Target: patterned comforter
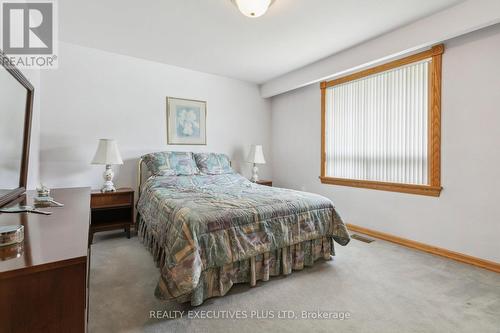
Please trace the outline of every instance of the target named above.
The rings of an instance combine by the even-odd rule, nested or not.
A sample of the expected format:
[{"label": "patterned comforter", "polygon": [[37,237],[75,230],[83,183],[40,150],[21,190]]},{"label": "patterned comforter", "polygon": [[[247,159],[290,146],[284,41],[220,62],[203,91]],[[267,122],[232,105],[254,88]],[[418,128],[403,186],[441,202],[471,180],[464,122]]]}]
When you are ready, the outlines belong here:
[{"label": "patterned comforter", "polygon": [[224,174],[220,175],[166,176],[151,177],[143,186],[137,208],[145,228],[142,233],[156,245],[152,252],[161,253],[161,282],[168,287],[168,295],[164,298],[176,298],[190,293],[196,288],[202,272],[208,269],[250,258],[259,254],[306,241],[323,237],[331,237],[339,244],[346,245],[350,239],[346,228],[330,200],[318,195],[286,189],[276,188],[254,184],[238,174]]}]

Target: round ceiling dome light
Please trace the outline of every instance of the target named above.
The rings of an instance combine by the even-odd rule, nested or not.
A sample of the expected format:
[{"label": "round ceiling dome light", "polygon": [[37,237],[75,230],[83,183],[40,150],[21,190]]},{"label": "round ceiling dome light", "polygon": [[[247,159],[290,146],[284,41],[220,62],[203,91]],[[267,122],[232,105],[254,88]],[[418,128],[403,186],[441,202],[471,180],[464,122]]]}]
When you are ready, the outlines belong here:
[{"label": "round ceiling dome light", "polygon": [[259,17],[265,14],[270,6],[274,0],[234,0],[237,6],[241,13],[248,17],[254,18]]}]

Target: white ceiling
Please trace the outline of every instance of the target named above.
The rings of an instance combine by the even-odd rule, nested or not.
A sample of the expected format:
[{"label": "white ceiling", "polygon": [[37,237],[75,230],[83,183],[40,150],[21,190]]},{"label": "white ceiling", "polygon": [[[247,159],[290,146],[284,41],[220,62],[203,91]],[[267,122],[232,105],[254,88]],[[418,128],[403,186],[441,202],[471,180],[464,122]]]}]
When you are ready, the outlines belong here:
[{"label": "white ceiling", "polygon": [[230,0],[59,0],[59,36],[62,41],[160,62],[205,72],[261,83],[377,36],[401,26],[460,2],[462,0],[276,0],[265,16],[255,19],[247,18],[240,13]]}]

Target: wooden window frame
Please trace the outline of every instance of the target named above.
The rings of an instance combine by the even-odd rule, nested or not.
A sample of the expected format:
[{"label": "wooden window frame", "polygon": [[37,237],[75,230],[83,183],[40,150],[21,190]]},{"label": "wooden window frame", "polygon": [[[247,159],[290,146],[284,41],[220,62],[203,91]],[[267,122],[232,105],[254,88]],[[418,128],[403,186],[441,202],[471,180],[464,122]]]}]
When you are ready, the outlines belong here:
[{"label": "wooden window frame", "polygon": [[[441,184],[441,92],[442,70],[442,55],[444,52],[444,44],[439,44],[426,51],[380,65],[343,77],[329,81],[325,81],[320,83],[321,95],[321,164],[320,177],[321,183],[326,184],[346,186],[371,189],[439,197],[442,189]],[[351,179],[330,177],[326,177],[326,89],[334,86],[363,78],[375,74],[417,62],[427,59],[432,59],[429,68],[429,81],[428,136],[428,165],[429,185],[421,185]]]}]

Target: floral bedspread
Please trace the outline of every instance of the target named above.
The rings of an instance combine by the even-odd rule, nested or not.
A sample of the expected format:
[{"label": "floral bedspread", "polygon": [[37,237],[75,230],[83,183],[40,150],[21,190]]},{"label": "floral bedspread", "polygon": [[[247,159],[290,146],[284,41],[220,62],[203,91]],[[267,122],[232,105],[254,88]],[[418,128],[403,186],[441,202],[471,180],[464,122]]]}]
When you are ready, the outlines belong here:
[{"label": "floral bedspread", "polygon": [[267,252],[309,240],[325,237],[331,237],[341,245],[346,245],[350,239],[345,226],[330,200],[319,195],[286,189],[265,186],[252,183],[240,175],[233,173],[218,175],[167,176],[151,177],[143,186],[137,207],[141,221],[141,235],[151,249],[161,269],[161,283],[168,294],[165,298],[176,298],[190,293],[195,289],[204,270],[243,260]]}]

